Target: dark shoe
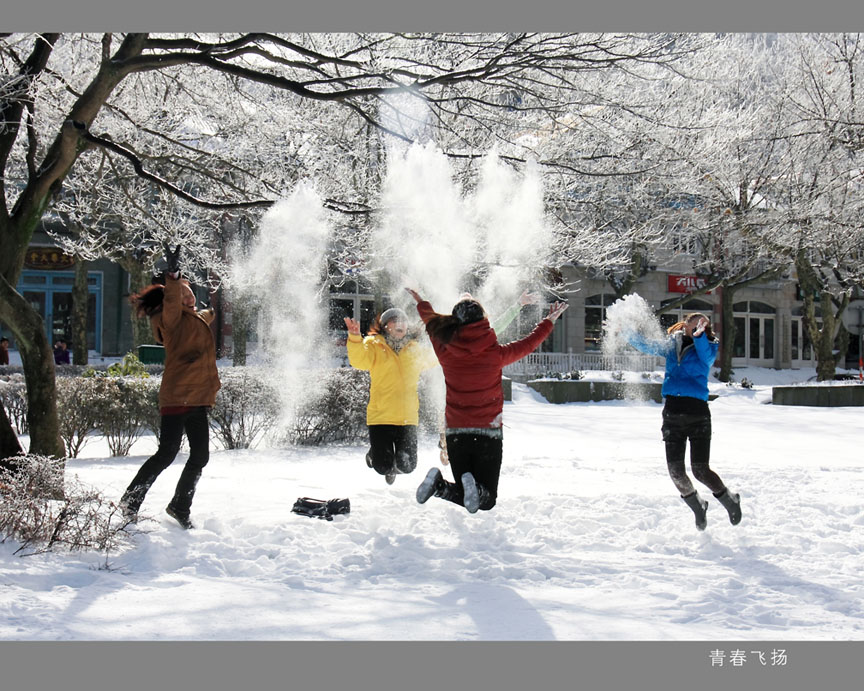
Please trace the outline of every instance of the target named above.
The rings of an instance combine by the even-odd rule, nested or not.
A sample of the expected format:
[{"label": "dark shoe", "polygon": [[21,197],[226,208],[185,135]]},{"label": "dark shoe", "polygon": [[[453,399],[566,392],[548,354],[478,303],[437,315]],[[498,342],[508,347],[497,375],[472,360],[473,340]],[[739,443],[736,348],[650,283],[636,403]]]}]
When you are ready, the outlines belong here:
[{"label": "dark shoe", "polygon": [[707,519],[706,515],[708,506],[708,502],[701,499],[701,498],[695,490],[692,494],[681,498],[691,509],[694,513],[695,517],[695,522],[697,529],[701,531],[705,529],[707,525]]},{"label": "dark shoe", "polygon": [[741,522],[742,514],[740,504],[740,494],[731,494],[727,488],[719,495],[714,495],[726,509],[728,513],[731,525],[736,525]]},{"label": "dark shoe", "polygon": [[166,508],[166,513],[177,521],[183,529],[189,530],[194,528],[194,526],[190,519],[190,513],[179,513],[170,503]]},{"label": "dark shoe", "polygon": [[461,478],[463,489],[463,505],[469,513],[476,513],[479,508],[480,502],[480,496],[476,482],[472,474],[470,472],[462,475]]},{"label": "dark shoe", "polygon": [[444,481],[441,473],[437,468],[433,468],[428,471],[426,476],[417,489],[416,494],[416,499],[419,504],[423,504],[430,498],[437,493]]},{"label": "dark shoe", "polygon": [[371,453],[367,453],[365,457],[365,459],[366,463],[369,468],[373,468],[372,460],[371,457]]},{"label": "dark shoe", "polygon": [[396,473],[395,469],[385,475],[385,480],[388,485],[392,485],[395,481]]}]

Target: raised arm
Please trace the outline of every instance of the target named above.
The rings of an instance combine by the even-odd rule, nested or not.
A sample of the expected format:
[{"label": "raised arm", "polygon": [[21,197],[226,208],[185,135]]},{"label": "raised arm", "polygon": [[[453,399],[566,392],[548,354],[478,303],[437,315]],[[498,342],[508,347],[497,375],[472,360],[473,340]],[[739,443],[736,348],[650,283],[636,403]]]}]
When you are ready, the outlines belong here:
[{"label": "raised arm", "polygon": [[498,334],[504,331],[518,315],[522,307],[529,304],[539,304],[540,295],[525,290],[514,304],[509,307],[490,324],[492,329]]},{"label": "raised arm", "polygon": [[513,363],[534,351],[553,331],[555,322],[569,306],[566,302],[557,302],[550,306],[550,310],[546,317],[540,321],[531,333],[524,338],[500,347],[502,366]]},{"label": "raised arm", "polygon": [[361,370],[368,370],[373,366],[375,359],[375,352],[367,346],[360,333],[360,325],[358,321],[346,316],[344,319],[348,332],[346,343],[346,347],[350,365],[355,368]]}]

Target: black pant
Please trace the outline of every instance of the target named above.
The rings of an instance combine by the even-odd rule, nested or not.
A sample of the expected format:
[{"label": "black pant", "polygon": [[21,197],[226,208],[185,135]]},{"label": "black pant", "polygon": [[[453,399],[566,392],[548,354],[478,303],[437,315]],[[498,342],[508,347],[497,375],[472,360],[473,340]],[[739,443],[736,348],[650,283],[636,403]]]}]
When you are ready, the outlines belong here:
[{"label": "black pant", "polygon": [[461,503],[463,492],[461,478],[464,473],[471,472],[479,488],[484,488],[485,492],[481,491],[481,502],[479,508],[483,510],[489,510],[495,506],[497,498],[497,491],[502,461],[503,439],[475,433],[447,433],[446,438],[448,456],[455,482],[455,489],[452,501]]},{"label": "black pant", "polygon": [[137,512],[147,492],[157,478],[174,460],[180,448],[184,430],[189,441],[190,453],[179,480],[171,504],[180,515],[189,513],[196,485],[203,469],[209,461],[209,426],[206,407],[196,407],[186,413],[162,416],[158,450],[141,467],[121,499],[131,510]]},{"label": "black pant", "polygon": [[722,492],[725,486],[720,477],[709,467],[711,437],[712,433],[710,411],[706,401],[687,397],[667,397],[663,412],[662,434],[665,443],[667,466],[671,479],[682,496],[687,496],[696,491],[685,470],[685,452],[688,438],[690,442],[691,469],[696,480],[707,486],[715,494]]},{"label": "black pant", "polygon": [[369,425],[370,450],[369,455],[373,468],[380,474],[384,475],[396,473],[409,474],[417,467],[417,425]]}]

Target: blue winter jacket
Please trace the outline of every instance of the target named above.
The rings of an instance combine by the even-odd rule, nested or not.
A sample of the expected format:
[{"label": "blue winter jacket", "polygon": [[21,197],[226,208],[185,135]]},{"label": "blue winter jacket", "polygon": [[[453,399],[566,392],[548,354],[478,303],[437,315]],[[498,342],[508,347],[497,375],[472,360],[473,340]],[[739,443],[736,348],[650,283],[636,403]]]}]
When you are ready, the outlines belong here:
[{"label": "blue winter jacket", "polygon": [[629,336],[627,341],[643,353],[665,357],[665,375],[662,391],[662,396],[685,396],[707,401],[708,397],[707,380],[719,349],[719,341],[710,340],[704,332],[693,340],[692,344],[683,347],[683,332],[677,332],[664,341],[647,341],[639,335]]}]

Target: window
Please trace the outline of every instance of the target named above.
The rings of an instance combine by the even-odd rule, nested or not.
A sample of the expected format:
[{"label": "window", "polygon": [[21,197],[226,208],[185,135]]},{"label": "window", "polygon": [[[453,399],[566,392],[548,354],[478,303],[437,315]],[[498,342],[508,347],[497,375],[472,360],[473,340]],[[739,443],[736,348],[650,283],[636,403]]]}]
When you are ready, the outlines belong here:
[{"label": "window", "polygon": [[699,254],[701,245],[698,235],[693,231],[685,227],[677,227],[670,232],[670,243],[673,254],[694,256]]},{"label": "window", "polygon": [[[72,287],[74,283],[74,273],[69,271],[45,271],[23,270],[17,289],[40,315],[45,323],[46,336],[52,344],[61,338],[69,342],[72,349],[79,346],[72,341],[71,326],[72,302]],[[102,272],[88,272],[87,348],[99,352],[102,346]]]},{"label": "window", "polygon": [[617,299],[614,294],[596,294],[585,299],[585,334],[584,339],[586,351],[597,351],[601,349],[602,341],[603,326],[606,316],[606,309],[614,303]]},{"label": "window", "polygon": [[752,300],[739,302],[733,305],[734,321],[736,330],[733,351],[733,358],[743,359],[749,364],[760,366],[774,366],[776,336],[775,332],[776,308],[762,302]]},{"label": "window", "polygon": [[347,280],[341,285],[331,285],[328,316],[328,328],[335,332],[345,332],[344,318],[349,317],[360,321],[361,333],[366,334],[375,316],[374,305],[374,298],[371,293],[371,287],[359,278],[358,280]]}]

